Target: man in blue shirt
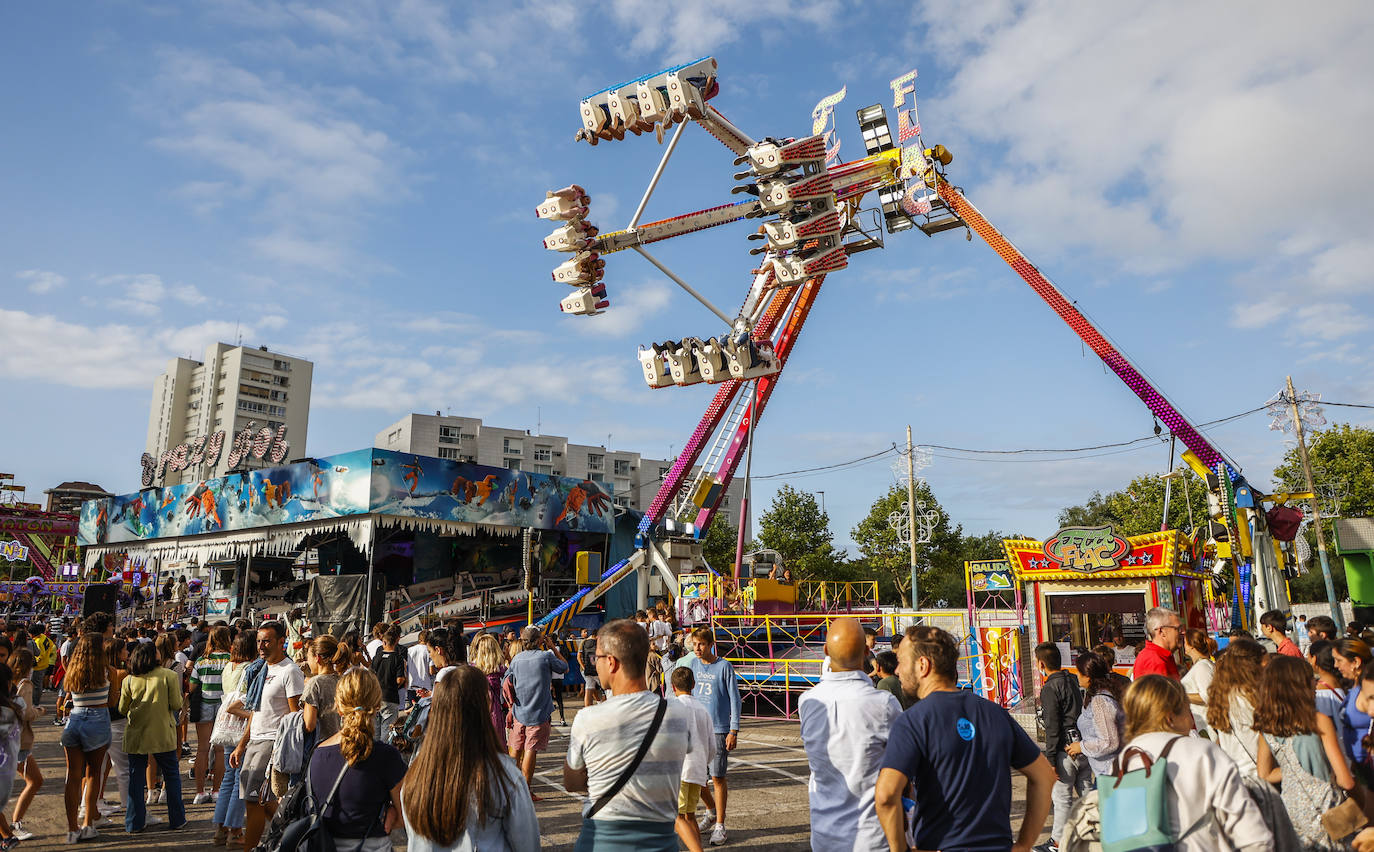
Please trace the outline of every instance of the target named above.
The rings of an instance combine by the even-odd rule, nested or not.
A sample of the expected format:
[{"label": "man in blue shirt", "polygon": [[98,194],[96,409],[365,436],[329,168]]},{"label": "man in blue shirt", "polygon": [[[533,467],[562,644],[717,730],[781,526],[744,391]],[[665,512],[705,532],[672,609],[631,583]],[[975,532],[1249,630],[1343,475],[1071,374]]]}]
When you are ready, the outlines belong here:
[{"label": "man in blue shirt", "polygon": [[[914,844],[916,848],[1030,852],[1043,827],[1051,808],[1051,791],[1057,775],[1036,744],[1001,706],[956,687],[959,646],[950,634],[933,626],[910,627],[899,649],[898,674],[905,692],[920,699],[893,724],[876,785],[876,809],[891,852],[905,852],[909,847],[903,824],[902,796],[914,784]],[[1027,807],[1016,843],[1012,842],[1010,819],[1012,790],[1009,767],[1027,777]]]},{"label": "man in blue shirt", "polygon": [[711,845],[720,845],[726,842],[725,816],[728,791],[726,778],[728,752],[736,748],[741,711],[741,700],[733,667],[728,661],[715,656],[715,639],[711,627],[699,627],[691,633],[691,643],[694,655],[685,657],[678,664],[692,669],[695,680],[694,695],[706,708],[711,717],[716,741],[716,753],[710,767],[714,796],[704,787],[702,791],[702,800],[708,809],[715,811],[715,819],[709,841]]},{"label": "man in blue shirt", "polygon": [[[525,628],[522,635],[524,649],[511,660],[505,679],[512,684],[515,701],[512,711],[514,718],[508,743],[510,755],[520,767],[527,782],[531,787],[537,753],[548,748],[553,708],[551,689],[553,675],[567,673],[568,666],[560,651],[543,636],[539,628],[532,625]],[[534,794],[533,799],[538,802],[541,798]]]}]

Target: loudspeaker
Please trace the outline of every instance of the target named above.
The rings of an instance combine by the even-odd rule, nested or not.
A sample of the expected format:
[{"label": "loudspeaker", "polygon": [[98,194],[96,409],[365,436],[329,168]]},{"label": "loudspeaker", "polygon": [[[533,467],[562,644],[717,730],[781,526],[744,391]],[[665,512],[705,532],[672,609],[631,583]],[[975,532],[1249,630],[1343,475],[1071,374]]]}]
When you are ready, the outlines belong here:
[{"label": "loudspeaker", "polygon": [[103,612],[114,615],[117,601],[116,597],[117,587],[107,583],[89,585],[85,587],[82,608],[82,616],[85,617],[98,612]]}]

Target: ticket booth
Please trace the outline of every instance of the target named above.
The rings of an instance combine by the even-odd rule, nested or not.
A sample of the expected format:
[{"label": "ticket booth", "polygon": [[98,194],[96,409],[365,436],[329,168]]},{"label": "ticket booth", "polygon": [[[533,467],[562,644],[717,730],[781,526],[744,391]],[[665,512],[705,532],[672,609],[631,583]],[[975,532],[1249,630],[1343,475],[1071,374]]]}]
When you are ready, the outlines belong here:
[{"label": "ticket booth", "polygon": [[1092,648],[1112,636],[1118,670],[1129,671],[1137,648],[1146,641],[1145,614],[1156,605],[1179,611],[1185,628],[1205,628],[1205,600],[1211,585],[1197,562],[1189,539],[1176,529],[1126,538],[1117,535],[1111,526],[1065,528],[1047,541],[1020,539],[1003,541],[1008,561],[1023,587],[1034,618],[1032,645],[1048,640],[1059,644],[1065,665],[1071,665],[1075,651]]}]

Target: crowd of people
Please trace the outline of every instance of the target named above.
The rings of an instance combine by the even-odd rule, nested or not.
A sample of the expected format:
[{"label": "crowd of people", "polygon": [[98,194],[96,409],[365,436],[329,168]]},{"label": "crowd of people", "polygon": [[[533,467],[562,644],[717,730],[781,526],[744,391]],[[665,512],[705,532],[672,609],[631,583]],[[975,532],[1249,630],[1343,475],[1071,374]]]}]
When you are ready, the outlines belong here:
[{"label": "crowd of people", "polygon": [[[10,791],[11,813],[0,813],[0,851],[33,837],[23,819],[46,782],[30,752],[48,688],[57,688],[54,713],[66,762],[63,797],[69,844],[94,839],[122,813],[126,833],[163,821],[174,831],[188,824],[187,804],[211,804],[216,847],[284,849],[294,821],[315,819],[341,852],[390,850],[392,832],[404,828],[407,848],[422,850],[526,850],[540,847],[536,770],[556,724],[567,726],[563,686],[582,686],[583,704],[568,727],[562,789],[586,796],[577,850],[697,850],[726,844],[730,754],[738,745],[742,701],[734,669],[717,653],[711,628],[679,629],[663,605],[579,635],[548,636],[538,628],[470,638],[457,620],[403,639],[399,624],[375,624],[367,641],[357,629],[312,635],[299,613],[263,622],[142,623],[119,630],[103,613],[70,624],[59,647],[43,625],[6,625],[0,644],[0,791]],[[810,771],[808,790],[812,849],[1032,849],[1049,822],[1048,850],[1096,849],[1134,831],[1154,832],[1180,850],[1374,849],[1374,832],[1358,817],[1374,811],[1374,635],[1354,624],[1341,637],[1330,618],[1309,618],[1295,641],[1281,612],[1262,616],[1262,640],[1234,630],[1222,646],[1202,630],[1185,630],[1177,613],[1157,607],[1146,615],[1146,640],[1129,679],[1116,672],[1113,639],[1065,660],[1055,642],[1035,647],[1043,746],[1003,708],[957,687],[960,647],[955,637],[934,627],[913,626],[879,650],[875,632],[849,617],[829,622],[822,678],[799,700],[800,732]],[[1121,787],[1134,788],[1153,765],[1165,765],[1160,816],[1123,818]],[[1013,833],[1012,776],[1025,777],[1025,811]]]}]

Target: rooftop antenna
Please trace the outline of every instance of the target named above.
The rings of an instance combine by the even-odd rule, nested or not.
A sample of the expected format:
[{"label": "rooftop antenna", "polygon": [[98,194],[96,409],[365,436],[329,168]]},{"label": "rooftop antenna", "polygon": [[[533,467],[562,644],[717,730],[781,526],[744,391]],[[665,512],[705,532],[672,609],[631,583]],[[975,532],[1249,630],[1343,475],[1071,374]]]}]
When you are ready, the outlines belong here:
[{"label": "rooftop antenna", "polygon": [[542,435],[542,408],[539,406],[537,406],[537,416],[536,435]]},{"label": "rooftop antenna", "polygon": [[236,345],[241,346],[242,344],[242,337],[241,337],[239,320],[236,318],[236,329],[235,333],[236,339]]}]

